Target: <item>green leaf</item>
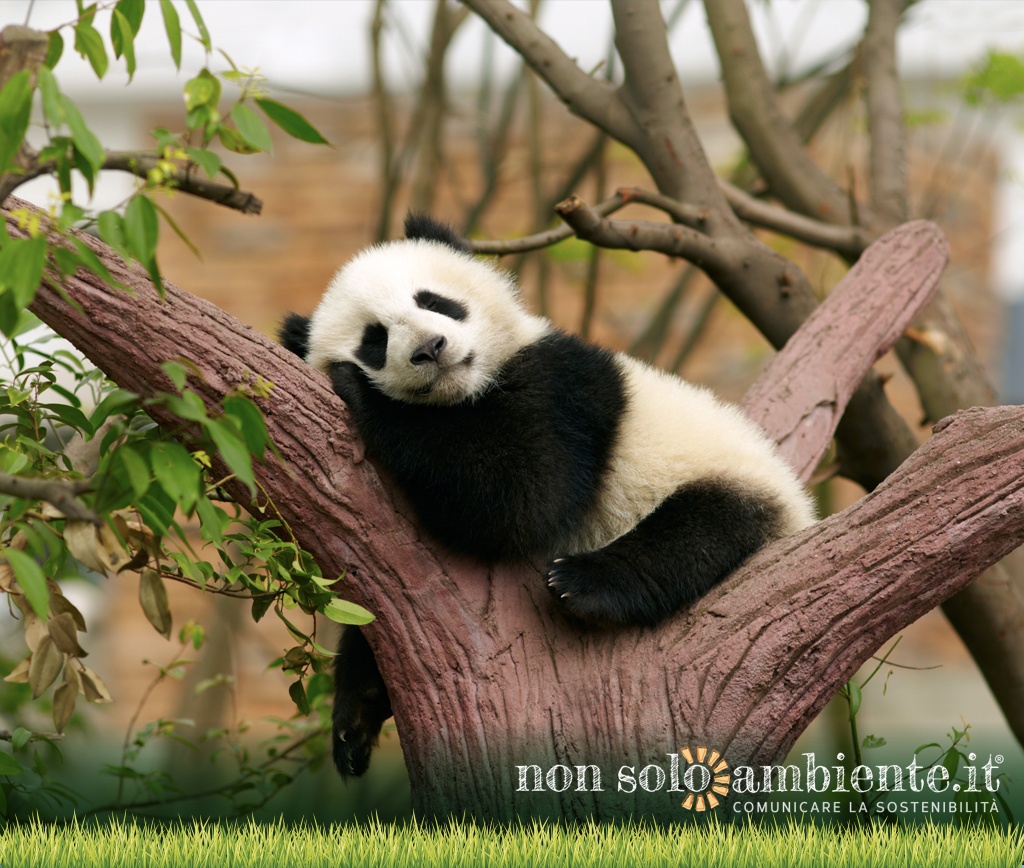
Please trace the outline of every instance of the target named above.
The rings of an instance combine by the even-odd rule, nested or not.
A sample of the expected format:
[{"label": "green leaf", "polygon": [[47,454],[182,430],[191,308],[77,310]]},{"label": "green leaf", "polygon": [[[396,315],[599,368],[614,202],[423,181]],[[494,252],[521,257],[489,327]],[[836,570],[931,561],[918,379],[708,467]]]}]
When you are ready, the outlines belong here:
[{"label": "green leaf", "polygon": [[242,154],[249,154],[257,152],[258,149],[253,146],[235,129],[226,126],[222,126],[216,131],[224,147],[235,153]]},{"label": "green leaf", "polygon": [[152,202],[144,195],[136,195],[131,199],[124,216],[124,223],[127,245],[133,256],[146,266],[154,259],[157,245],[159,230],[157,211]]},{"label": "green leaf", "polygon": [[176,67],[180,70],[181,64],[181,48],[182,42],[179,15],[170,0],[160,0],[162,16],[170,47],[172,59]]},{"label": "green leaf", "polygon": [[75,26],[75,50],[88,60],[98,78],[102,79],[108,67],[108,60],[102,38],[99,32],[91,25],[91,19],[81,19]]},{"label": "green leaf", "polygon": [[255,101],[262,111],[278,126],[292,137],[312,144],[330,144],[301,114],[274,100],[258,97]]},{"label": "green leaf", "polygon": [[955,747],[951,747],[945,754],[942,760],[942,765],[946,770],[949,776],[949,780],[954,780],[959,766],[961,754]]},{"label": "green leaf", "polygon": [[310,707],[302,681],[300,680],[292,683],[289,688],[289,695],[295,704],[301,714],[306,715],[310,714]]},{"label": "green leaf", "polygon": [[197,6],[193,0],[186,0],[186,4],[199,31],[201,41],[204,47],[208,52],[212,50],[212,44],[210,35]]},{"label": "green leaf", "polygon": [[125,231],[124,219],[121,215],[114,211],[107,210],[100,213],[97,222],[98,231],[101,239],[126,259],[130,258]]},{"label": "green leaf", "polygon": [[54,30],[49,33],[49,43],[46,57],[44,61],[44,65],[48,70],[52,70],[59,61],[62,55],[64,47],[64,42],[63,38],[58,30]]},{"label": "green leaf", "polygon": [[113,454],[113,466],[120,464],[136,497],[142,497],[147,491],[151,482],[151,476],[149,468],[146,462],[135,450],[128,446],[122,446]]},{"label": "green leaf", "polygon": [[18,759],[4,751],[0,751],[0,776],[12,776],[24,773],[24,768]]},{"label": "green leaf", "polygon": [[248,144],[261,151],[268,152],[272,150],[272,142],[269,131],[256,113],[244,103],[240,102],[234,105],[231,111],[231,116],[239,133]]},{"label": "green leaf", "polygon": [[136,67],[136,62],[134,48],[134,33],[128,19],[120,9],[121,3],[113,11],[111,22],[111,39],[116,57],[124,56],[130,82],[134,74]]},{"label": "green leaf", "polygon": [[44,573],[36,561],[28,554],[19,550],[9,548],[4,550],[3,556],[7,559],[13,570],[17,581],[24,593],[33,610],[39,618],[45,621],[49,607],[49,596]]},{"label": "green leaf", "polygon": [[55,127],[60,128],[66,123],[66,117],[57,82],[50,70],[44,67],[38,72],[38,81],[44,113],[49,122]]},{"label": "green leaf", "polygon": [[202,106],[208,106],[214,108],[218,105],[221,94],[221,86],[219,80],[205,68],[185,84],[184,93],[186,109],[190,112]]},{"label": "green leaf", "polygon": [[16,752],[21,750],[30,742],[32,733],[24,727],[17,727],[13,732],[11,740],[12,749]]},{"label": "green leaf", "polygon": [[259,622],[273,603],[276,595],[267,593],[258,596],[254,596],[252,601],[251,612],[254,622]]},{"label": "green leaf", "polygon": [[269,437],[263,416],[258,407],[247,398],[240,396],[230,396],[223,401],[223,408],[226,414],[236,418],[249,452],[259,460],[263,459],[265,449],[269,442]]},{"label": "green leaf", "polygon": [[32,88],[29,71],[23,70],[13,75],[0,92],[0,172],[4,171],[18,152],[28,127],[32,101]]},{"label": "green leaf", "polygon": [[336,598],[329,601],[321,610],[324,615],[335,622],[348,625],[363,625],[371,622],[376,618],[373,614],[361,606],[351,602]]},{"label": "green leaf", "polygon": [[240,435],[223,419],[211,419],[207,421],[206,429],[217,448],[220,457],[232,473],[249,488],[251,494],[255,494],[255,482],[250,453]]},{"label": "green leaf", "polygon": [[130,407],[136,401],[137,397],[134,393],[124,390],[116,389],[103,397],[92,413],[90,421],[94,429],[98,429],[110,415],[117,413]]},{"label": "green leaf", "polygon": [[153,443],[150,453],[150,461],[156,480],[163,488],[167,495],[177,503],[184,513],[189,514],[195,505],[199,497],[200,470],[188,451],[177,443],[167,441]]},{"label": "green leaf", "polygon": [[204,170],[210,179],[214,178],[220,172],[222,162],[219,156],[215,153],[206,149],[187,147],[186,151],[190,159]]},{"label": "green leaf", "polygon": [[8,295],[18,311],[30,306],[43,277],[43,268],[46,264],[46,238],[40,235],[34,238],[11,238],[0,251],[0,293]]},{"label": "green leaf", "polygon": [[982,65],[967,77],[965,83],[965,101],[970,105],[978,105],[987,98],[997,103],[1009,102],[1024,93],[1024,61],[1020,56],[998,51],[990,51]]},{"label": "green leaf", "polygon": [[85,123],[77,107],[71,99],[64,94],[60,94],[59,98],[62,106],[66,122],[71,132],[72,140],[76,149],[84,156],[95,171],[99,171],[102,167],[105,160],[105,152],[101,144]]},{"label": "green leaf", "polygon": [[144,16],[145,8],[145,0],[119,0],[114,10],[123,14],[129,24],[133,37],[138,34]]}]

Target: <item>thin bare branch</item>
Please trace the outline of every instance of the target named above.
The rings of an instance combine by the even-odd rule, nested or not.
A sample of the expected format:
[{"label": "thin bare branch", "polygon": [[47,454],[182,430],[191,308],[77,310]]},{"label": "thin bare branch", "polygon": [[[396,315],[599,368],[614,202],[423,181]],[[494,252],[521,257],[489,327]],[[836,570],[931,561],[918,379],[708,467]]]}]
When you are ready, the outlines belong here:
[{"label": "thin bare branch", "polygon": [[593,123],[619,140],[634,139],[637,131],[633,120],[619,98],[617,90],[612,84],[590,76],[578,67],[547,34],[542,31],[528,15],[506,0],[462,0],[465,4],[484,20],[506,43],[522,56],[527,63],[552,89],[573,113]]},{"label": "thin bare branch", "polygon": [[[567,225],[562,225],[553,229],[516,239],[506,240],[470,240],[469,243],[475,253],[486,255],[503,255],[533,251],[554,245],[573,236],[573,229]],[[595,205],[591,209],[595,214],[606,216],[624,207],[629,201],[620,189],[612,196]]]},{"label": "thin bare branch", "polygon": [[[253,194],[235,187],[215,182],[199,176],[193,168],[176,170],[167,176],[167,182],[176,189],[198,198],[202,198],[246,214],[260,214],[264,202]],[[146,152],[122,151],[108,151],[103,168],[109,170],[124,171],[141,178],[147,178],[151,170],[157,167],[159,160],[154,154]]]},{"label": "thin bare branch", "polygon": [[643,221],[612,221],[603,217],[577,197],[570,197],[556,207],[556,211],[580,238],[603,247],[634,250],[650,250],[684,258],[703,269],[724,270],[733,246],[727,242],[721,242],[680,224]]},{"label": "thin bare branch", "polygon": [[905,131],[902,96],[896,61],[896,33],[900,20],[904,0],[870,0],[868,22],[864,38],[865,72],[867,83],[867,110],[870,135],[870,186],[872,207],[890,226],[906,221],[908,214],[905,155]]},{"label": "thin bare branch", "polygon": [[749,194],[724,179],[719,179],[720,184],[730,205],[739,218],[752,225],[772,230],[812,245],[830,250],[853,259],[860,255],[870,242],[869,233],[861,227],[837,225],[822,222],[765,202]]},{"label": "thin bare branch", "polygon": [[84,480],[62,480],[27,477],[0,472],[0,493],[24,500],[41,500],[52,504],[67,518],[84,521],[98,526],[104,524],[99,515],[78,501],[77,497],[89,489],[90,483]]},{"label": "thin bare branch", "polygon": [[781,112],[774,89],[761,58],[744,0],[705,0],[705,10],[720,60],[731,118],[773,193],[789,208],[831,222],[847,224],[851,222],[849,202],[846,194],[811,158],[789,120]]}]

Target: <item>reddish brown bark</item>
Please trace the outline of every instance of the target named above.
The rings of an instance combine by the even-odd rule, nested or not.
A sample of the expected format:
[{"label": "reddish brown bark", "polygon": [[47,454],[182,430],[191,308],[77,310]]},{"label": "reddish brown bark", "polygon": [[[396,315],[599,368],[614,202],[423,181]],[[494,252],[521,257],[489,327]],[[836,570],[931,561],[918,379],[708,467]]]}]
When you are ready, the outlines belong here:
[{"label": "reddish brown bark", "polygon": [[[269,460],[257,473],[276,506],[328,574],[348,571],[340,592],[376,612],[377,620],[366,629],[391,692],[418,813],[424,815],[468,814],[492,820],[532,814],[605,818],[638,812],[678,817],[678,796],[616,793],[614,772],[622,765],[665,764],[665,755],[687,744],[708,744],[723,750],[732,764],[778,760],[834,692],[884,640],[967,584],[975,574],[1023,540],[1024,409],[970,410],[945,427],[874,494],[848,510],[764,550],[707,597],[658,629],[582,632],[559,615],[536,568],[521,564],[488,568],[441,550],[419,534],[400,498],[366,461],[347,427],[347,412],[323,379],[252,330],[205,302],[171,287],[161,302],[140,272],[128,273],[104,247],[90,242],[134,296],[108,291],[86,274],[69,282],[78,311],[44,288],[33,309],[125,387],[146,394],[167,386],[157,365],[170,357],[189,356],[205,374],[190,385],[209,403],[259,373],[276,384],[263,406],[269,429],[287,463]],[[918,306],[933,286],[943,249],[932,229],[915,223],[890,238],[883,262],[866,258],[868,275],[854,275],[821,311],[848,309],[845,293],[879,292],[877,274],[916,275],[903,307]],[[516,765],[597,764],[604,770],[604,793],[516,792]],[[840,382],[875,356],[880,337],[858,328],[860,343],[843,349]],[[797,400],[808,369],[798,357],[777,361],[776,375]],[[776,437],[805,416],[766,414]],[[824,391],[839,404],[850,387],[834,383]],[[824,312],[807,329],[834,327]],[[759,394],[774,395],[765,381]]]}]

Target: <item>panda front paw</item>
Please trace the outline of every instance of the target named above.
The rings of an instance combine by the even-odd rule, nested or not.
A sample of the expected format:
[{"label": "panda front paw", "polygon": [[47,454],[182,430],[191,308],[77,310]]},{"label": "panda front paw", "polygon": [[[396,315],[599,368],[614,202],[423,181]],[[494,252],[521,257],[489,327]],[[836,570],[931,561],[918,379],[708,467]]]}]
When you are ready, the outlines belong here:
[{"label": "panda front paw", "polygon": [[554,559],[546,569],[547,588],[569,614],[590,624],[615,624],[628,623],[630,619],[624,616],[621,592],[615,577],[596,552]]}]

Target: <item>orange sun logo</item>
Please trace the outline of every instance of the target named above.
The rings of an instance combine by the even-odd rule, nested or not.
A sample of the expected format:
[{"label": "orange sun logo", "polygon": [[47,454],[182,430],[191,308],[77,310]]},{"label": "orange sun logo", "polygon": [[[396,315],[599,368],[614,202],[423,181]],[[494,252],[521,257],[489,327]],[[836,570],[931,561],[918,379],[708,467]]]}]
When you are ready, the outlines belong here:
[{"label": "orange sun logo", "polygon": [[707,747],[698,746],[695,751],[696,757],[689,747],[682,748],[679,752],[689,765],[682,776],[682,781],[689,793],[681,803],[682,808],[689,810],[694,809],[698,812],[717,807],[720,802],[718,796],[728,795],[730,782],[729,766],[718,750],[709,751]]}]

